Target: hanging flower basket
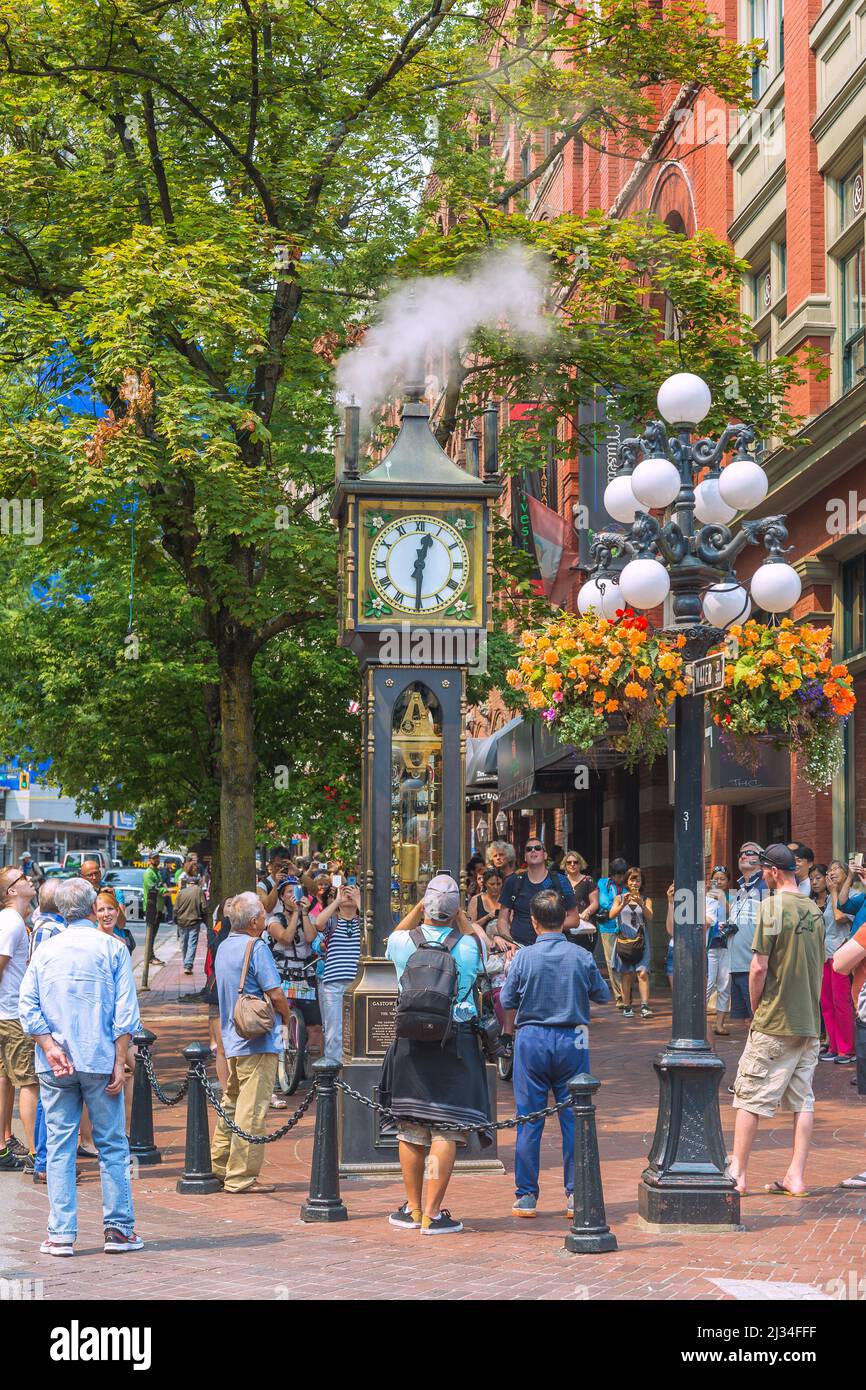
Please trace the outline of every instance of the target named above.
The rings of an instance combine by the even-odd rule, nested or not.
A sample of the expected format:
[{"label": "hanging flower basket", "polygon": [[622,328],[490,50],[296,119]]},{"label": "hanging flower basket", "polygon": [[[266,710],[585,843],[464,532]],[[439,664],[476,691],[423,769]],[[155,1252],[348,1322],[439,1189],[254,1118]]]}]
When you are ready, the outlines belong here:
[{"label": "hanging flower basket", "polygon": [[666,751],[667,710],[677,695],[686,695],[681,650],[686,640],[683,635],[669,636],[650,630],[647,619],[626,608],[612,621],[594,616],[563,612],[539,629],[522,633],[520,643],[523,653],[516,668],[507,672],[507,683],[525,697],[531,714],[554,728],[559,739],[583,751],[605,738],[624,756],[629,769],[642,760],[651,761]]},{"label": "hanging flower basket", "polygon": [[726,688],[710,697],[711,715],[723,734],[734,742],[736,757],[748,766],[749,740],[763,736],[770,738],[776,748],[787,746],[798,755],[798,775],[813,791],[825,791],[842,765],[844,750],[842,736],[846,720],[856,705],[850,672],[843,664],[833,664],[829,654],[831,629],[796,625],[784,618],[779,626],[768,626],[751,620],[728,630],[739,641],[739,656],[726,667]]}]

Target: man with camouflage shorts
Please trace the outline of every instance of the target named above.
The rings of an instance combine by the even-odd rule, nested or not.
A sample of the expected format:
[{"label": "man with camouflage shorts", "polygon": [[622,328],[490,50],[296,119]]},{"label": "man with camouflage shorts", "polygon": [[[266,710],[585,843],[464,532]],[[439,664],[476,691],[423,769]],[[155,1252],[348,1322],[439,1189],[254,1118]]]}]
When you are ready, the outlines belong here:
[{"label": "man with camouflage shorts", "polygon": [[779,1108],[793,1112],[793,1155],[784,1177],[766,1189],[792,1196],[805,1193],[804,1171],[813,1127],[814,1098],[812,1080],[818,1058],[820,1027],[820,1002],[824,948],[824,919],[816,904],[799,891],[793,853],[786,845],[770,845],[760,856],[765,883],[774,895],[761,903],[757,916],[749,981],[753,1022],[734,1085],[736,1117],[733,1157],[729,1169],[739,1191],[746,1192],[748,1160],[761,1117],[771,1118]]}]

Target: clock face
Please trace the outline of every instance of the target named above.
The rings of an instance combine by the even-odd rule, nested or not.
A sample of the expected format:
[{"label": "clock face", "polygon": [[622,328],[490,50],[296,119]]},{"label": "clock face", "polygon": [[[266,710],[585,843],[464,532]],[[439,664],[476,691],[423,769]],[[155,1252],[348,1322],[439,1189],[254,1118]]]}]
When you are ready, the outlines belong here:
[{"label": "clock face", "polygon": [[457,599],[465,588],[469,573],[469,556],[465,542],[457,529],[436,515],[401,514],[386,524],[376,537],[369,556],[370,578],[376,591],[390,608],[408,613],[429,615],[443,611]]}]

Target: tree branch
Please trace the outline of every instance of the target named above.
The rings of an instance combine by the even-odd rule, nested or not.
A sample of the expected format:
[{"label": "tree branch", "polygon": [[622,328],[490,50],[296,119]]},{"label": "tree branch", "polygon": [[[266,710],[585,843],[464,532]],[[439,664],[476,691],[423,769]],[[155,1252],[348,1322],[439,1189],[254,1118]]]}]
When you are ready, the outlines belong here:
[{"label": "tree branch", "polygon": [[275,636],[305,622],[318,619],[321,615],[309,610],[297,610],[297,611],[280,614],[264,624],[254,636],[252,644],[252,651],[254,655]]},{"label": "tree branch", "polygon": [[152,167],[157,186],[162,217],[169,237],[174,238],[173,225],[174,219],[168,182],[160,152],[152,91],[146,86],[142,94],[147,142]]},{"label": "tree branch", "polygon": [[249,110],[249,124],[245,156],[252,163],[256,138],[259,100],[258,32],[256,26],[248,0],[241,0],[241,4],[248,21],[250,36],[250,57],[251,79]]},{"label": "tree branch", "polygon": [[505,207],[509,201],[542,176],[568,144],[587,122],[601,110],[598,106],[593,105],[567,127],[540,164],[526,175],[508,185],[496,199],[495,205]]}]

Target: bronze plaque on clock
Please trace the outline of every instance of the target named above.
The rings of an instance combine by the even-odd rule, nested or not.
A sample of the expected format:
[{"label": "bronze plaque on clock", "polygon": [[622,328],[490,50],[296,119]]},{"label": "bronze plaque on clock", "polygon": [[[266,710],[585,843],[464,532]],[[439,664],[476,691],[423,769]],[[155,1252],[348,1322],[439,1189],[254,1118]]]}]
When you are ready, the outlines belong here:
[{"label": "bronze plaque on clock", "polygon": [[366,996],[366,1017],[365,1056],[384,1055],[394,1040],[397,1003],[396,993]]}]

